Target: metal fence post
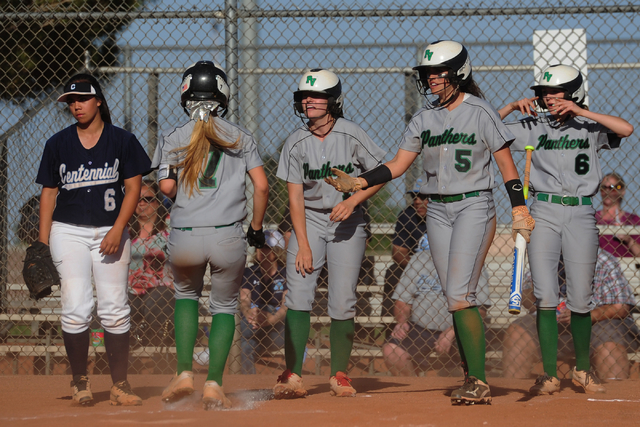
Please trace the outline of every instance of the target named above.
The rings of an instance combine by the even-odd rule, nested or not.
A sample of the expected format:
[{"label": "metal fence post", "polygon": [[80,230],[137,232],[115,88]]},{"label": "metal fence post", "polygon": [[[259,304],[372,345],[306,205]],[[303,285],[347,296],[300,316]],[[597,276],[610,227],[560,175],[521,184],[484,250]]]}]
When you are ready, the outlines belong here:
[{"label": "metal fence post", "polygon": [[238,61],[238,32],[237,9],[237,0],[225,0],[225,56],[226,64],[225,64],[230,92],[230,97],[228,109],[228,119],[232,122],[237,123],[239,118],[238,105],[238,70],[239,66]]}]

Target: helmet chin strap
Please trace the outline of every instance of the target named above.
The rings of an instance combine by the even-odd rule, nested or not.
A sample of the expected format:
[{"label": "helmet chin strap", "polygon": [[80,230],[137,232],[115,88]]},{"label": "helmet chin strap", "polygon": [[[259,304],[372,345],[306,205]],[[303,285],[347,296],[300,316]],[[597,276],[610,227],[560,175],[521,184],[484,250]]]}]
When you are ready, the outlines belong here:
[{"label": "helmet chin strap", "polygon": [[305,121],[304,117],[301,116],[301,121],[302,119],[303,123],[312,134],[317,137],[322,138],[323,138],[330,133],[335,125],[336,121],[337,121],[327,110],[325,114],[326,115],[321,118],[328,116],[329,120],[325,124],[318,126],[318,128],[323,127],[330,124],[329,129],[325,132],[321,134],[316,131],[312,130],[309,125],[309,121]]},{"label": "helmet chin strap", "polygon": [[205,101],[186,101],[185,111],[193,121],[194,120],[198,121],[201,120],[207,123],[211,113],[216,111],[220,104],[218,101],[209,100]]},{"label": "helmet chin strap", "polygon": [[[445,107],[451,103],[456,99],[458,94],[460,93],[460,89],[459,85],[455,87],[451,93],[445,100],[440,102],[439,105],[441,107]],[[446,93],[447,88],[450,87],[454,87],[448,79],[447,82],[444,87],[442,91]]]}]

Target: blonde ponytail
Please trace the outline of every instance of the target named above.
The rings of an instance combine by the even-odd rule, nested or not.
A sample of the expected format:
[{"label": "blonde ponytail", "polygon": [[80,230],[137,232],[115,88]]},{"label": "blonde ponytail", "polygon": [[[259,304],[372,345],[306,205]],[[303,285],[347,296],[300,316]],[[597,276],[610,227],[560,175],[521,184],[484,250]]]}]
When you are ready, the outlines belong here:
[{"label": "blonde ponytail", "polygon": [[203,175],[209,156],[210,146],[217,150],[234,149],[239,148],[239,137],[235,142],[230,143],[222,139],[218,130],[214,124],[214,119],[212,115],[207,122],[200,120],[196,121],[188,146],[172,150],[178,153],[183,160],[179,162],[176,166],[184,170],[179,178],[179,185],[183,185],[188,197],[192,197],[194,188],[199,194],[198,181]]}]

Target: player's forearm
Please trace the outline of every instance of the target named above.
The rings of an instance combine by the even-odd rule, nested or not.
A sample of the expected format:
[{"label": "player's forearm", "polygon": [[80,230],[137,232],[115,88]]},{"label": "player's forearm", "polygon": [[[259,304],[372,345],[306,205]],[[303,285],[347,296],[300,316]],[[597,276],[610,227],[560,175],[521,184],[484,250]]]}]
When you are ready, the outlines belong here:
[{"label": "player's forearm", "polygon": [[49,243],[49,239],[52,223],[52,217],[55,207],[56,199],[58,192],[58,187],[43,187],[40,198],[39,221],[39,241],[48,245]]},{"label": "player's forearm", "polygon": [[629,137],[633,133],[634,127],[630,123],[625,120],[621,118],[609,115],[597,113],[592,111],[584,110],[581,115],[586,118],[593,120],[601,124],[615,133],[619,137]]},{"label": "player's forearm", "polygon": [[516,110],[517,107],[512,104],[514,103],[510,103],[498,110],[501,119],[502,119],[506,118],[509,114]]},{"label": "player's forearm", "polygon": [[352,195],[348,198],[356,205],[360,204],[367,200],[378,192],[385,184],[381,184],[366,189],[361,191],[357,191]]},{"label": "player's forearm", "polygon": [[[393,159],[383,165],[389,171],[384,174],[376,174],[378,178],[383,175],[387,177],[385,180],[379,180],[382,182],[370,182],[366,179],[366,174],[370,174],[371,170],[362,175],[365,175],[365,177],[358,177],[363,189],[367,188],[367,187],[385,183],[400,176],[405,173],[417,157],[419,153],[414,152],[401,149],[399,149]],[[372,171],[379,170],[380,166],[379,167],[372,169]],[[390,172],[390,176],[386,175]]]},{"label": "player's forearm", "polygon": [[302,190],[302,185],[292,184],[288,184],[289,191],[290,213],[291,221],[296,237],[299,246],[309,246],[307,235],[304,197]]},{"label": "player's forearm", "polygon": [[117,218],[112,228],[119,230],[124,230],[133,214],[140,198],[142,176],[140,175],[124,180],[125,194],[121,208]]},{"label": "player's forearm", "polygon": [[175,199],[177,192],[177,181],[171,178],[167,178],[159,181],[159,187],[161,191],[164,195],[170,199]]},{"label": "player's forearm", "polygon": [[503,181],[506,183],[510,181],[515,179],[519,179],[518,172],[513,160],[510,149],[509,147],[504,147],[493,154],[494,158],[503,178]]},{"label": "player's forearm", "polygon": [[258,230],[262,228],[262,226],[268,203],[269,191],[268,181],[265,173],[263,167],[258,167],[252,169],[248,172],[253,185],[254,192],[253,197],[253,215],[251,225],[254,230]]}]

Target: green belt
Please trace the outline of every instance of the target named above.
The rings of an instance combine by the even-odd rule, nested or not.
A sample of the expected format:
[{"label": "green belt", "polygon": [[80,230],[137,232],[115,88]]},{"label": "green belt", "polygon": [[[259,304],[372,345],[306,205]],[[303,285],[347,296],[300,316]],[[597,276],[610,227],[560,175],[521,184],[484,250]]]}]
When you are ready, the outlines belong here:
[{"label": "green belt", "polygon": [[[178,230],[185,231],[191,231],[194,229],[191,227],[172,227]],[[212,228],[218,229],[222,228],[229,227],[235,224],[236,223],[231,223],[231,224],[216,226],[215,226]]]},{"label": "green belt", "polygon": [[591,197],[579,197],[567,196],[551,195],[551,199],[549,201],[549,194],[542,193],[538,193],[536,198],[540,201],[548,202],[556,204],[560,204],[564,206],[592,205]]},{"label": "green belt", "polygon": [[476,191],[472,192],[453,195],[443,196],[435,194],[431,195],[428,195],[430,201],[435,202],[447,203],[460,201],[468,198],[475,197],[480,195],[480,191]]}]

